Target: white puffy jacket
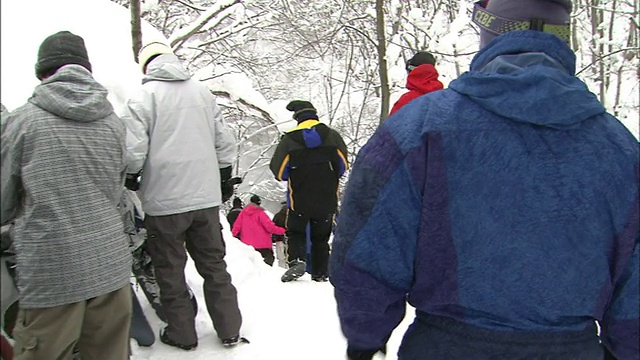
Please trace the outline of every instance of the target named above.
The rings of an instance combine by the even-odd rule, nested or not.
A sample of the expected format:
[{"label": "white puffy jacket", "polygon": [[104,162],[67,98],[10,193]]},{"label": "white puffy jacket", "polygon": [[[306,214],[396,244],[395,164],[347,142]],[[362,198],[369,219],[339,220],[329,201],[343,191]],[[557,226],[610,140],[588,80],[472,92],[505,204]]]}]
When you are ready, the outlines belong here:
[{"label": "white puffy jacket", "polygon": [[127,102],[126,112],[122,117],[127,127],[127,173],[137,173],[142,170],[141,186],[138,192],[146,215],[157,216],[175,214],[217,206],[221,205],[220,169],[232,165],[235,155],[235,142],[227,127],[213,96],[205,86],[192,78],[174,54],[163,54],[149,63],[141,90]]}]

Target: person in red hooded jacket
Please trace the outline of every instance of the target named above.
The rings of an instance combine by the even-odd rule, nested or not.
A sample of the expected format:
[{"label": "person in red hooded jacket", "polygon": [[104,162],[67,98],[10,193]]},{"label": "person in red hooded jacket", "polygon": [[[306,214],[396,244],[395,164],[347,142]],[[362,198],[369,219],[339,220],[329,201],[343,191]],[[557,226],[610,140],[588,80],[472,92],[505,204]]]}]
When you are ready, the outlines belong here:
[{"label": "person in red hooded jacket", "polygon": [[254,195],[250,199],[250,204],[245,207],[240,213],[233,226],[232,233],[234,237],[238,237],[242,242],[255,248],[262,256],[264,260],[269,266],[273,265],[275,259],[273,254],[271,234],[280,235],[284,235],[285,228],[275,225],[260,205],[261,201],[260,196]]},{"label": "person in red hooded jacket", "polygon": [[440,90],[444,88],[443,84],[437,79],[439,75],[435,67],[435,58],[430,52],[419,52],[406,62],[406,69],[408,73],[406,87],[409,91],[402,95],[394,105],[390,112],[390,116],[403,106],[419,96],[435,91]]}]

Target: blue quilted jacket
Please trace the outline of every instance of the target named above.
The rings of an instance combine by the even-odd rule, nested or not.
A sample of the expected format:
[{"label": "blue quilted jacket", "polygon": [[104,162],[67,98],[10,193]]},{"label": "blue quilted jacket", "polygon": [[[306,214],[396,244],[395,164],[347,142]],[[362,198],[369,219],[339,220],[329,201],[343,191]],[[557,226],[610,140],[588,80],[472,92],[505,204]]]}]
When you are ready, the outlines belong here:
[{"label": "blue quilted jacket", "polygon": [[619,359],[638,359],[639,299],[639,147],[636,138],[615,118],[606,112],[593,93],[575,75],[575,56],[564,43],[552,35],[533,31],[519,31],[500,36],[476,55],[469,71],[451,83],[449,89],[427,94],[406,105],[386,121],[359,152],[352,171],[338,221],[330,266],[342,329],[352,349],[380,349],[404,316],[407,301],[421,313],[451,319],[477,328],[506,333],[579,332],[600,322],[602,343]]}]

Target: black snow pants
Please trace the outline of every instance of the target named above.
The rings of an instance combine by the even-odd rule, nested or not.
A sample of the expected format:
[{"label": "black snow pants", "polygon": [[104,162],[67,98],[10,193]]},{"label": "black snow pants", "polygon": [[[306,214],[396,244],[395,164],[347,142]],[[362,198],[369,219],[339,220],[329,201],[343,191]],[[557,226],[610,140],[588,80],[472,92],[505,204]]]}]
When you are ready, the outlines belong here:
[{"label": "black snow pants", "polygon": [[295,261],[306,261],[307,254],[306,231],[307,224],[310,224],[311,254],[311,267],[312,275],[318,276],[323,275],[328,275],[329,242],[333,224],[333,214],[327,214],[319,216],[311,216],[289,209],[287,213],[286,230],[286,234],[288,242],[287,255],[287,260],[290,264]]},{"label": "black snow pants", "polygon": [[207,309],[219,338],[224,339],[238,335],[242,320],[238,304],[236,289],[231,282],[231,277],[226,269],[225,254],[225,245],[221,236],[218,207],[165,216],[146,216],[145,221],[148,249],[151,256],[160,290],[160,298],[168,324],[166,332],[167,336],[178,343],[187,345],[195,343],[198,339],[195,327],[195,317],[184,273],[188,251],[200,276],[204,279],[203,289]]}]

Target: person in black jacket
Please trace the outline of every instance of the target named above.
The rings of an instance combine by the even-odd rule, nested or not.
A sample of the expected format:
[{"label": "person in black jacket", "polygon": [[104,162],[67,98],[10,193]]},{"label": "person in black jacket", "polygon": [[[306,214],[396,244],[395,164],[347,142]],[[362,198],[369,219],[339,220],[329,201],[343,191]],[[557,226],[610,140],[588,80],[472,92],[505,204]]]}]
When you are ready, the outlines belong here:
[{"label": "person in black jacket", "polygon": [[237,197],[236,196],[233,200],[232,207],[227,214],[227,218],[230,228],[231,230],[236,220],[243,208],[243,204],[241,199]]},{"label": "person in black jacket", "polygon": [[337,210],[337,192],[339,179],[348,168],[347,149],[342,137],[334,130],[319,121],[316,109],[309,101],[293,100],[287,106],[287,110],[293,111],[293,117],[298,123],[297,127],[286,133],[282,138],[271,160],[270,168],[277,180],[288,181],[287,201],[288,209],[286,225],[288,244],[288,262],[289,268],[281,278],[283,282],[294,281],[305,273],[306,263],[306,226],[310,223],[312,279],[316,281],[328,281],[327,267],[329,252],[328,240],[332,229],[333,217]]}]

